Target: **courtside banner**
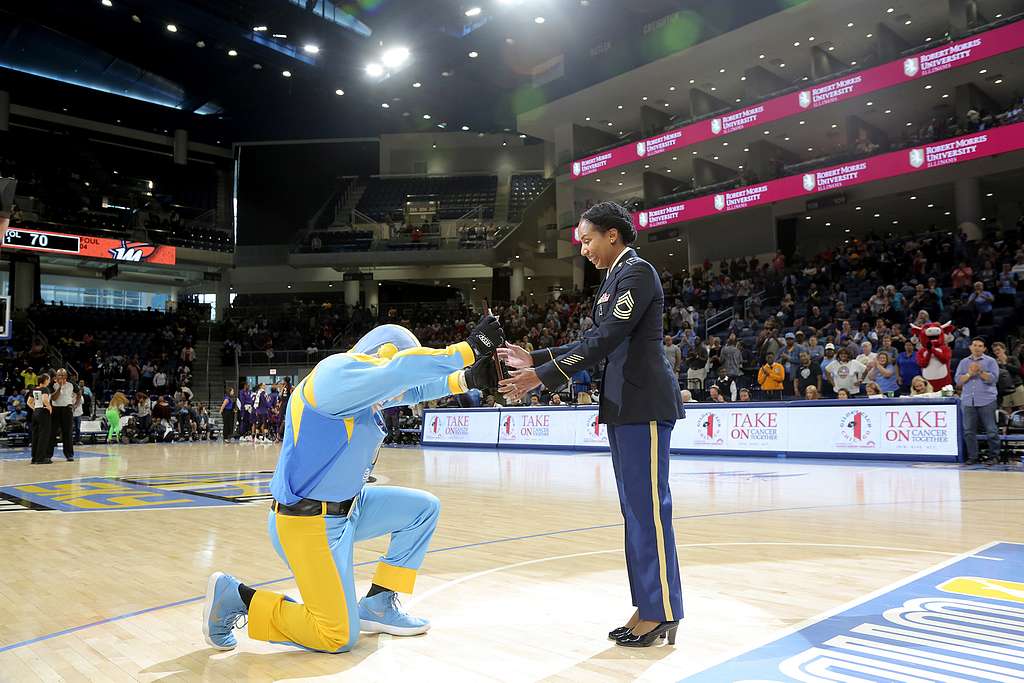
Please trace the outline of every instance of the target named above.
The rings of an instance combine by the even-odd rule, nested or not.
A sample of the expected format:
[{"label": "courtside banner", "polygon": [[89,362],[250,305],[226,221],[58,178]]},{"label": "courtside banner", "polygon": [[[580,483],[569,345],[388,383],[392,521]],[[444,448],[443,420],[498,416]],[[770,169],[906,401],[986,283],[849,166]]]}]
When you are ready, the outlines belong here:
[{"label": "courtside banner", "polygon": [[788,408],[783,404],[773,405],[769,403],[759,404],[755,407],[737,407],[738,403],[726,404],[687,404],[685,419],[678,420],[671,435],[670,448],[675,451],[688,451],[712,454],[719,449],[730,451],[781,453],[787,451],[788,421],[793,419]]},{"label": "courtside banner", "polygon": [[573,413],[575,437],[574,443],[577,448],[586,449],[609,449],[607,426],[598,422],[598,410],[596,406],[592,408],[579,407]]},{"label": "courtside banner", "polygon": [[788,436],[788,452],[843,455],[854,453],[866,453],[878,455],[912,454],[921,459],[932,457],[956,457],[959,451],[959,443],[957,407],[955,403],[923,405],[916,404],[912,400],[896,402],[877,400],[862,402],[854,406],[837,405],[793,408],[799,419],[794,421]]},{"label": "courtside banner", "polygon": [[497,442],[498,425],[501,413],[498,409],[432,409],[424,411],[422,434],[421,440],[423,444],[450,445],[470,445],[495,446]]},{"label": "courtside banner", "polygon": [[911,173],[1015,151],[1024,148],[1024,123],[1017,123],[959,137],[866,158],[716,194],[697,197],[686,201],[640,211],[633,215],[635,224],[641,231],[804,196],[841,189]]},{"label": "courtside banner", "polygon": [[504,408],[501,412],[497,443],[501,446],[529,446],[545,448],[571,448],[575,446],[575,435],[574,408],[531,408]]},{"label": "courtside banner", "polygon": [[633,143],[575,160],[572,165],[572,178],[582,178],[600,171],[614,168],[746,129],[796,115],[804,112],[865,95],[1024,47],[1024,22],[1016,22],[965,39],[927,50],[906,58],[854,73],[709,119],[701,121]]}]

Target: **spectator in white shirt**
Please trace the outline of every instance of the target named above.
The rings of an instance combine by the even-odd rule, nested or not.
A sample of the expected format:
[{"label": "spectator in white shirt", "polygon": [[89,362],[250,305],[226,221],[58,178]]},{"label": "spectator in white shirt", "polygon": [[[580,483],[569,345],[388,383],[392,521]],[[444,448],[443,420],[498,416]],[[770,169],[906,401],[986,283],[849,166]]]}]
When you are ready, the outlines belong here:
[{"label": "spectator in white shirt", "polygon": [[864,341],[861,345],[861,353],[854,359],[867,369],[871,369],[874,366],[877,354],[872,351],[872,343],[869,341]]},{"label": "spectator in white shirt", "polygon": [[827,366],[826,373],[837,394],[841,389],[846,390],[848,394],[853,395],[860,393],[860,385],[868,368],[856,360],[851,360],[849,349],[843,348],[837,352],[837,360]]}]

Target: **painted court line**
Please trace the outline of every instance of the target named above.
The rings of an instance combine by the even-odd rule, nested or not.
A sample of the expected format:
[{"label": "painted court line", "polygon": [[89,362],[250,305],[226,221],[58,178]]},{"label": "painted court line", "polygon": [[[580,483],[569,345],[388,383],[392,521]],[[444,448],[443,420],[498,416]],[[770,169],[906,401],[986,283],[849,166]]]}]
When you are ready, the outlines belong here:
[{"label": "painted court line", "polygon": [[[50,633],[0,647],[0,653],[6,652],[74,633],[91,628],[162,610],[181,606],[201,601],[205,596],[193,597],[106,618],[100,620]],[[897,501],[865,504],[861,503],[760,509],[697,514],[674,517],[673,521],[725,516],[736,516],[776,512],[802,511],[851,507],[897,506],[906,504],[919,505],[923,503],[950,503],[954,500],[917,501]],[[508,542],[575,533],[586,531],[622,527],[622,522],[586,527],[553,531],[452,546],[431,550],[426,554],[432,554]],[[959,499],[958,503],[1020,501],[1024,499],[1020,498],[998,498],[994,499]],[[291,580],[295,577],[292,575],[250,585],[254,587],[262,587]],[[970,556],[995,544],[991,543],[968,552],[963,556]],[[354,567],[376,564],[377,560],[354,563]],[[826,618],[830,613],[817,618]]]}]

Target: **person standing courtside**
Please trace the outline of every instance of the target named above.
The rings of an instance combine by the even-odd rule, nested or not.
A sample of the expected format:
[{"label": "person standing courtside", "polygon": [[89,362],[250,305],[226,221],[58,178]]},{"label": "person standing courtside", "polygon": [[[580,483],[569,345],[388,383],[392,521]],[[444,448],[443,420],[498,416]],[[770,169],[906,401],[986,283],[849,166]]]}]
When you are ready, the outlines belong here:
[{"label": "person standing courtside", "polygon": [[994,358],[985,354],[986,345],[982,337],[974,337],[970,345],[970,355],[959,362],[955,374],[955,381],[961,392],[960,400],[964,423],[963,434],[966,447],[968,464],[979,462],[978,435],[979,421],[987,437],[986,443],[989,454],[994,461],[998,461],[1000,454],[1000,442],[996,414],[998,406],[997,399],[997,383],[999,372],[998,364]]},{"label": "person standing courtside", "polygon": [[50,387],[50,376],[44,373],[38,376],[38,382],[30,391],[28,403],[32,411],[31,456],[31,464],[48,464],[52,462],[53,451],[50,439],[51,418]]},{"label": "person standing courtside", "polygon": [[77,392],[76,388],[68,379],[67,371],[63,368],[56,370],[51,397],[52,414],[51,418],[50,441],[51,447],[55,446],[58,433],[61,437],[63,453],[67,461],[74,461],[73,434],[73,408]]},{"label": "person standing courtside", "polygon": [[637,238],[629,211],[617,204],[603,201],[583,213],[577,231],[582,255],[608,274],[598,294],[593,315],[595,326],[584,332],[577,343],[530,352],[512,344],[498,349],[499,357],[513,369],[509,378],[502,380],[500,392],[515,400],[542,384],[551,391],[569,382],[576,370],[606,361],[599,407],[599,421],[608,425],[608,436],[625,528],[626,563],[633,605],[638,608],[626,624],[607,634],[621,646],[646,648],[667,634],[669,643],[674,643],[678,621],[683,615],[680,576],[672,525],[672,503],[669,485],[669,439],[676,420],[684,416],[679,390],[662,350],[664,296],[657,270],[627,246]]}]

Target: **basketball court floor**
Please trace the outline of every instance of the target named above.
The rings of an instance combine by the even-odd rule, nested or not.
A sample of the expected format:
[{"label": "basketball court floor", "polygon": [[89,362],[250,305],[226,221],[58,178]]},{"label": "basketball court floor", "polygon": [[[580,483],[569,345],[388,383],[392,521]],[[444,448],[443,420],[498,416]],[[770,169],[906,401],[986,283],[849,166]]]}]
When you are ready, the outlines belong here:
[{"label": "basketball court floor", "polygon": [[[432,619],[433,630],[421,637],[365,636],[350,654],[325,655],[239,638],[239,649],[223,654],[204,644],[200,619],[207,576],[216,569],[297,597],[294,583],[266,537],[267,487],[278,449],[264,444],[205,444],[81,447],[77,462],[31,467],[22,452],[0,452],[0,681],[302,680],[557,681],[1024,680],[1024,545],[1024,472],[869,462],[718,458],[672,458],[671,480],[686,613],[676,645],[634,650],[615,646],[605,635],[631,614],[622,547],[623,530],[608,455],[457,449],[384,448],[376,468],[377,483],[418,487],[434,492],[442,501],[442,516],[413,596],[403,602],[412,612]],[[386,538],[356,546],[357,584],[363,593]]]}]

